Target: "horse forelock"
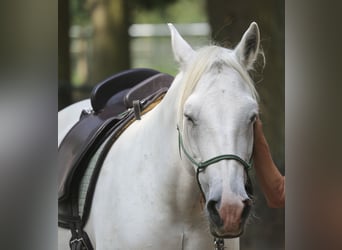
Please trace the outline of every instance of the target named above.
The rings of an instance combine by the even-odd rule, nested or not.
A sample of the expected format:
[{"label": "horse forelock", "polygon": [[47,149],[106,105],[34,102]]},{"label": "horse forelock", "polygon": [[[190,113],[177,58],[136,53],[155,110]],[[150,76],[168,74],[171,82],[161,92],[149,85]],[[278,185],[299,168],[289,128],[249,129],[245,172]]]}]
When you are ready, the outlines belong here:
[{"label": "horse forelock", "polygon": [[204,47],[198,50],[196,54],[185,68],[183,73],[182,84],[183,88],[182,95],[180,99],[179,107],[178,112],[178,125],[182,127],[183,121],[183,116],[182,111],[186,100],[191,94],[201,78],[205,73],[213,72],[215,74],[220,73],[223,69],[225,65],[232,68],[238,72],[242,78],[250,91],[252,98],[258,101],[258,94],[255,88],[254,83],[249,74],[247,68],[240,64],[232,50],[213,45]]}]

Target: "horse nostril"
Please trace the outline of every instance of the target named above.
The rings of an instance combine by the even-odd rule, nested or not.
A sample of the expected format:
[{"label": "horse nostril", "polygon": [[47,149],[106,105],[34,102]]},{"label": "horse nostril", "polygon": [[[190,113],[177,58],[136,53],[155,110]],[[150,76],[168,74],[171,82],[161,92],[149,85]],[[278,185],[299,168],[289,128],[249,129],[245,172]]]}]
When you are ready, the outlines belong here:
[{"label": "horse nostril", "polygon": [[244,222],[247,218],[251,209],[252,205],[252,201],[251,199],[247,199],[243,201],[244,205],[244,206],[241,217],[242,221]]},{"label": "horse nostril", "polygon": [[210,219],[211,217],[212,222],[216,224],[217,225],[222,225],[223,223],[217,209],[217,206],[218,202],[214,200],[209,200],[207,204],[207,208],[209,215]]},{"label": "horse nostril", "polygon": [[251,199],[247,199],[243,200],[243,202],[245,205],[246,206],[252,206],[253,202]]}]

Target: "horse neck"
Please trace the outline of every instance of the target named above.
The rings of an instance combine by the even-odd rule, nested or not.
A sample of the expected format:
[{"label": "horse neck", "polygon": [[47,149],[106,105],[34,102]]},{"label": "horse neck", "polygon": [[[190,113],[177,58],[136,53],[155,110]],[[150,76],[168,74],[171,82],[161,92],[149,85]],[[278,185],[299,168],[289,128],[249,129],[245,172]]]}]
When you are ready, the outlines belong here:
[{"label": "horse neck", "polygon": [[165,162],[169,169],[164,171],[170,171],[170,176],[177,175],[172,185],[177,196],[176,201],[178,204],[178,210],[191,212],[189,206],[193,209],[197,204],[200,205],[200,193],[195,178],[195,172],[193,168],[185,158],[180,156],[178,141],[178,134],[177,129],[179,105],[183,88],[181,80],[182,76],[182,72],[176,76],[169,90],[162,101],[157,107],[154,116],[155,121],[158,125],[159,136],[158,134],[155,139],[160,142],[162,137],[163,146],[165,149],[166,156],[168,160],[172,159],[172,162]]},{"label": "horse neck", "polygon": [[156,107],[153,113],[153,119],[155,119],[158,125],[158,129],[160,129],[164,134],[163,138],[167,139],[171,147],[178,147],[177,145],[178,141],[173,139],[178,138],[174,136],[177,135],[177,127],[178,111],[182,88],[180,79],[181,77],[181,73],[176,76],[167,93],[160,104]]}]

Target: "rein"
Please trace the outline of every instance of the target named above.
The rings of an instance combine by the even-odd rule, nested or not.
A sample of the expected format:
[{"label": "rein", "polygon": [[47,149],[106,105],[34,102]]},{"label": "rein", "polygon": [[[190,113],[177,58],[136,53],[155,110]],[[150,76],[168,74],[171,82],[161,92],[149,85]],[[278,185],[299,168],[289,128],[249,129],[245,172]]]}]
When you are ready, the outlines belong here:
[{"label": "rein", "polygon": [[206,198],[200,182],[199,179],[199,174],[204,171],[209,166],[220,161],[225,160],[235,160],[242,164],[247,174],[247,183],[246,188],[249,194],[253,193],[252,192],[252,188],[248,172],[252,167],[252,160],[248,163],[238,156],[233,154],[225,154],[217,156],[205,161],[201,161],[199,162],[194,159],[186,149],[184,145],[182,135],[180,131],[178,124],[177,127],[178,135],[179,149],[179,153],[181,157],[181,152],[182,150],[190,162],[196,166],[197,166],[196,175],[196,179],[202,195],[205,202]]}]

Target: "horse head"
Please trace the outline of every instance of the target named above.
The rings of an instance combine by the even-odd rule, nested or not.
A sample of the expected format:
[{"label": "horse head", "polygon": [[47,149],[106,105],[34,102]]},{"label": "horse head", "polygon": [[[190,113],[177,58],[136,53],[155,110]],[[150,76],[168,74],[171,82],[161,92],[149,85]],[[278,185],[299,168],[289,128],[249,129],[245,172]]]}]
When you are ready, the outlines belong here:
[{"label": "horse head", "polygon": [[236,237],[242,234],[252,203],[248,188],[249,179],[247,169],[252,156],[253,146],[253,124],[258,113],[257,93],[248,72],[252,67],[259,53],[260,36],[257,24],[253,22],[244,34],[240,42],[234,49],[228,49],[217,46],[208,46],[195,51],[179,34],[173,26],[169,24],[171,32],[173,53],[176,60],[180,65],[180,72],[183,89],[179,104],[178,121],[180,152],[187,156],[182,158],[186,167],[191,173],[196,174],[199,187],[205,200],[205,213],[208,220],[212,234],[217,237],[227,238]]}]

